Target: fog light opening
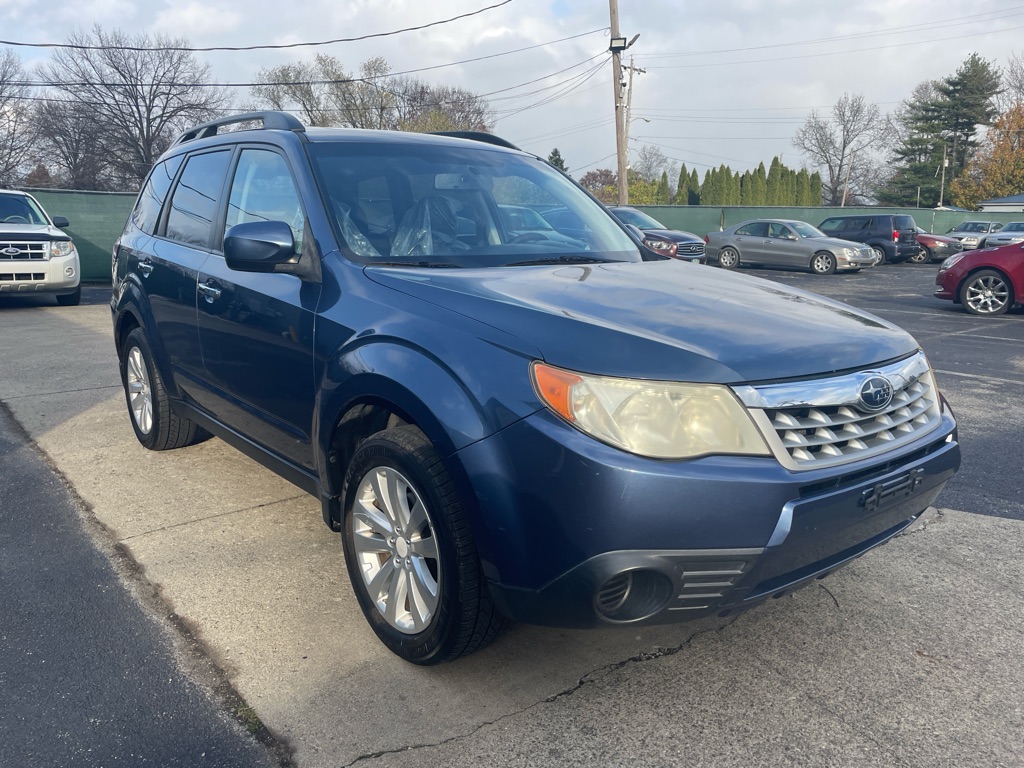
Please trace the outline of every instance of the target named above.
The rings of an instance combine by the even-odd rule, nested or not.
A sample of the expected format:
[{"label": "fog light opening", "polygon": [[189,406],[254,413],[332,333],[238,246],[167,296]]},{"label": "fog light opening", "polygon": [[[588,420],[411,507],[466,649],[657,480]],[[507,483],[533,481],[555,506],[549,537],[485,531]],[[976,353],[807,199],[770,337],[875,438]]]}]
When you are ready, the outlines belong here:
[{"label": "fog light opening", "polygon": [[66,277],[73,277],[75,274],[75,269],[71,266],[67,266],[64,271]]},{"label": "fog light opening", "polygon": [[595,607],[600,616],[609,622],[622,623],[637,621],[647,618],[661,611],[672,597],[672,582],[667,576],[657,571],[649,570],[623,571],[611,577],[602,584],[595,595]]}]

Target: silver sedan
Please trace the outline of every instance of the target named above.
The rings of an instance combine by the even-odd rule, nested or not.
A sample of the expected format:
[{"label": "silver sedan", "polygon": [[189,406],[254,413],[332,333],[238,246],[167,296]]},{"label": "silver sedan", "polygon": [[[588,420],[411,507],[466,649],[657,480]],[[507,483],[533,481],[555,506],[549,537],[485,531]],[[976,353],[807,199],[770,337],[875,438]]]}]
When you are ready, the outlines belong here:
[{"label": "silver sedan", "polygon": [[860,243],[829,237],[818,229],[804,222],[792,220],[765,220],[761,219],[743,222],[719,232],[709,233],[706,238],[706,260],[728,270],[743,265],[768,265],[810,270],[818,274],[830,274],[837,271],[854,271],[875,265],[876,258],[870,247]]},{"label": "silver sedan", "polygon": [[1010,244],[1024,242],[1024,222],[1011,222],[1002,227],[998,232],[992,234],[986,235],[979,245],[980,248],[994,248]]}]

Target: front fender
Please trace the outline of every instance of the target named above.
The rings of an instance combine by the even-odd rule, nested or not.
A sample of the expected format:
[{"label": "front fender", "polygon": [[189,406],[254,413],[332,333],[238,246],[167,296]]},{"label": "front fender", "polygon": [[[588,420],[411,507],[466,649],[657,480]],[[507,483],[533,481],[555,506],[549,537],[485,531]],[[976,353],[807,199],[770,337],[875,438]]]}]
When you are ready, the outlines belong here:
[{"label": "front fender", "polygon": [[152,332],[156,326],[152,311],[143,289],[130,277],[123,281],[115,298],[111,305],[114,337],[114,341],[120,360],[120,348],[131,326],[143,327],[154,357],[154,361],[169,396],[176,399],[181,398],[170,372],[169,360],[160,335]]}]

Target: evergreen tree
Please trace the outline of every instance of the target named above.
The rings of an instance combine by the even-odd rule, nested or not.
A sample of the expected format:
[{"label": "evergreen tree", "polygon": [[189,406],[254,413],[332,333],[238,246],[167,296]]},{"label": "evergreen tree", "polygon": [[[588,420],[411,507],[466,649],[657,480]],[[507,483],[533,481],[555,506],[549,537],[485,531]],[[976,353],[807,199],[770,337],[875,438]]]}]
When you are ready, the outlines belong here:
[{"label": "evergreen tree", "polygon": [[554,147],[547,159],[549,163],[564,173],[568,174],[568,169],[558,149]]},{"label": "evergreen tree", "polygon": [[701,205],[701,191],[699,177],[695,167],[691,172],[691,176],[687,188],[690,205]]},{"label": "evergreen tree", "polygon": [[802,207],[811,205],[810,198],[810,177],[805,167],[796,174],[795,181],[795,204]]},{"label": "evergreen tree", "polygon": [[810,178],[810,187],[808,201],[807,205],[812,206],[821,206],[823,201],[823,196],[824,182],[819,172],[815,171]]},{"label": "evergreen tree", "polygon": [[685,163],[681,165],[677,183],[676,192],[672,202],[676,205],[689,205],[690,201],[689,188],[690,176]]},{"label": "evergreen tree", "polygon": [[668,179],[667,171],[663,171],[659,182],[657,183],[655,193],[655,203],[661,205],[668,205],[671,200],[671,194]]},{"label": "evergreen tree", "polygon": [[783,189],[783,166],[777,155],[772,159],[766,180],[766,185],[765,204],[773,206],[782,205],[784,196]]},{"label": "evergreen tree", "polygon": [[745,206],[750,206],[752,202],[750,202],[752,178],[750,171],[746,170],[741,176],[740,185],[741,194],[740,197],[740,205]]}]

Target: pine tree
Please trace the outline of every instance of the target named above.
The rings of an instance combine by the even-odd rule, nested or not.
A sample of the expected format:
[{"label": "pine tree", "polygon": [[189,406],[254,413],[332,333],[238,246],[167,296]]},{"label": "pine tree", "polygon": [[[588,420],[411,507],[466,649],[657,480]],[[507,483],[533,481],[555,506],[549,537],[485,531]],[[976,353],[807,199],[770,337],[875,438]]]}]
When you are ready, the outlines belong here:
[{"label": "pine tree", "polygon": [[699,205],[702,203],[700,182],[696,167],[691,172],[691,176],[687,188],[690,205]]},{"label": "pine tree", "polygon": [[660,180],[657,184],[655,192],[655,203],[661,205],[669,205],[671,198],[671,194],[668,180],[667,171],[663,171]]},{"label": "pine tree", "polygon": [[554,147],[547,159],[549,163],[564,173],[568,174],[568,169],[558,149]]},{"label": "pine tree", "polygon": [[690,176],[685,163],[681,165],[677,183],[676,192],[672,202],[676,205],[689,205],[689,186]]}]

